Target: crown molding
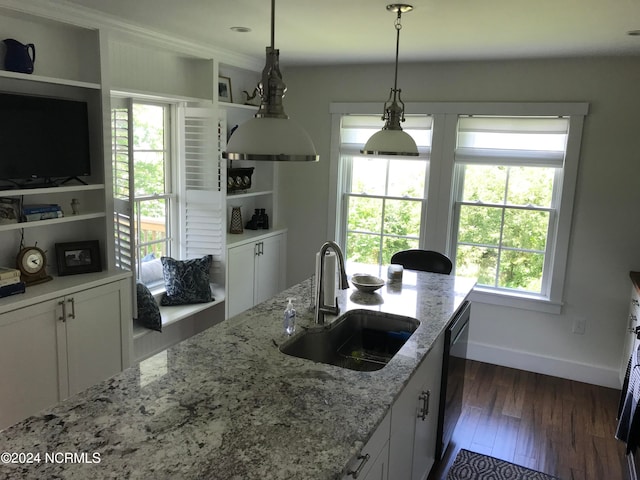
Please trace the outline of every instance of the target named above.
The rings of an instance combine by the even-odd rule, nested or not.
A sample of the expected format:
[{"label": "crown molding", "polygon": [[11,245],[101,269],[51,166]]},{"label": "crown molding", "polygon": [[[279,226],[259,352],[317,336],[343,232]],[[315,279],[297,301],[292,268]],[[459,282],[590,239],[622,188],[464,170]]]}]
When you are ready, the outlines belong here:
[{"label": "crown molding", "polygon": [[108,31],[111,38],[129,37],[138,41],[143,41],[151,46],[199,58],[209,58],[214,59],[218,62],[252,70],[260,70],[263,65],[263,59],[256,58],[241,54],[214,46],[197,43],[187,39],[174,37],[138,24],[127,22],[121,18],[61,0],[0,0],[0,8],[3,8],[82,28]]}]

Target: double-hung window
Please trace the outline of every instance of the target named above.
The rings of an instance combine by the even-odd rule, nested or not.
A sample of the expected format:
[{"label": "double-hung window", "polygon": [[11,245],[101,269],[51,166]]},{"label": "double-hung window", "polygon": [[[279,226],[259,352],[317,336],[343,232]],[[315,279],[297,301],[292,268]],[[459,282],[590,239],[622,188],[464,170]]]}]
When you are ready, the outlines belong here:
[{"label": "double-hung window", "polygon": [[431,141],[431,118],[425,115],[412,117],[408,116],[403,128],[414,136],[421,152],[420,157],[366,156],[359,153],[370,136],[379,129],[380,116],[353,115],[342,118],[340,151],[343,186],[340,202],[344,220],[340,229],[341,240],[348,262],[356,264],[378,265],[389,263],[391,255],[398,250],[418,247],[425,210],[428,179],[428,157]]},{"label": "double-hung window", "polygon": [[[170,256],[175,248],[173,233],[177,211],[175,184],[172,179],[172,119],[173,105],[166,103],[146,103],[124,99],[114,99],[113,103],[122,105],[112,107],[112,130],[114,162],[114,199],[117,211],[120,204],[120,216],[116,215],[116,247],[120,245],[133,250],[128,262],[134,262],[137,280],[149,286],[162,284],[162,268],[160,262],[161,256]],[[118,265],[126,268],[132,265]],[[117,256],[120,260],[127,257]]]},{"label": "double-hung window", "polygon": [[561,305],[583,121],[588,109],[585,103],[420,103],[410,105],[411,112],[423,115],[408,116],[403,129],[415,139],[421,154],[417,157],[372,157],[360,155],[358,150],[379,127],[379,117],[348,113],[360,108],[369,110],[371,105],[333,104],[335,138],[339,139],[333,161],[337,179],[336,238],[344,248],[348,263],[382,266],[389,263],[393,252],[411,248],[436,250],[447,254],[455,264],[453,274],[478,278],[475,300],[558,313]]},{"label": "double-hung window", "polygon": [[454,183],[455,219],[453,227],[455,266],[455,274],[477,278],[479,286],[500,290],[512,290],[547,296],[554,252],[569,123],[567,117],[533,117],[461,116],[458,120]]}]

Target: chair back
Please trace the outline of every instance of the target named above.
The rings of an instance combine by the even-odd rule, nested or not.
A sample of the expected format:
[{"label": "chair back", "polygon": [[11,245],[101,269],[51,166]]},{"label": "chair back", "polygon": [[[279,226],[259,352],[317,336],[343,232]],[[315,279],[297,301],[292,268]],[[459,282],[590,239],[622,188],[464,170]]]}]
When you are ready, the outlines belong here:
[{"label": "chair back", "polygon": [[412,249],[397,252],[391,257],[391,264],[401,264],[405,269],[445,274],[450,274],[453,267],[451,260],[445,255],[436,251],[416,249]]}]

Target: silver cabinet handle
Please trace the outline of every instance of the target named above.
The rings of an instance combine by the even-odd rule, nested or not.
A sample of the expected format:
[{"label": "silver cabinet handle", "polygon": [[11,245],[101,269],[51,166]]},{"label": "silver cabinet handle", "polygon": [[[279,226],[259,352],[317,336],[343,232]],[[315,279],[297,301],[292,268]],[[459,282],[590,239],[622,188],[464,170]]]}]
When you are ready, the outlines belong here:
[{"label": "silver cabinet handle", "polygon": [[66,305],[64,300],[60,300],[59,302],[58,300],[58,304],[61,308],[61,312],[62,312],[61,316],[58,317],[58,320],[60,320],[64,322],[66,322]]},{"label": "silver cabinet handle", "polygon": [[71,312],[68,316],[68,318],[75,319],[75,305],[74,298],[69,298],[68,300],[67,298],[67,303],[70,303],[71,307]]},{"label": "silver cabinet handle", "polygon": [[419,400],[423,402],[419,413],[418,414],[418,418],[419,418],[424,421],[428,415],[429,414],[430,392],[428,389],[427,391],[423,391],[419,397]]},{"label": "silver cabinet handle", "polygon": [[367,454],[358,456],[358,460],[360,460],[360,464],[356,470],[347,472],[347,475],[351,475],[356,480],[361,473],[363,468],[370,458],[370,456],[367,452]]}]

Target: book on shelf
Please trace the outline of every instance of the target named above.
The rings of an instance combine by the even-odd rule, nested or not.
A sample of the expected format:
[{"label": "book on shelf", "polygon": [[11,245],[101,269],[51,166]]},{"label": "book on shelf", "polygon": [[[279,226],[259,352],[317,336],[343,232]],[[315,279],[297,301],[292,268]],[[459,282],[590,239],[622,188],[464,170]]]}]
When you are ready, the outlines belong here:
[{"label": "book on shelf", "polygon": [[54,212],[61,211],[61,207],[57,204],[26,204],[22,206],[22,211],[23,215],[39,213]]},{"label": "book on shelf", "polygon": [[4,286],[0,286],[0,298],[2,298],[21,293],[25,293],[26,289],[26,283],[21,281],[14,284]]},{"label": "book on shelf", "polygon": [[0,280],[3,280],[13,278],[20,278],[20,272],[18,269],[6,267],[0,267]]},{"label": "book on shelf", "polygon": [[28,222],[44,220],[50,219],[61,218],[65,216],[62,210],[57,211],[41,212],[39,213],[23,214],[23,221]]},{"label": "book on shelf", "polygon": [[14,277],[5,279],[0,279],[0,287],[10,285],[21,282],[20,281],[20,276],[18,276]]}]

